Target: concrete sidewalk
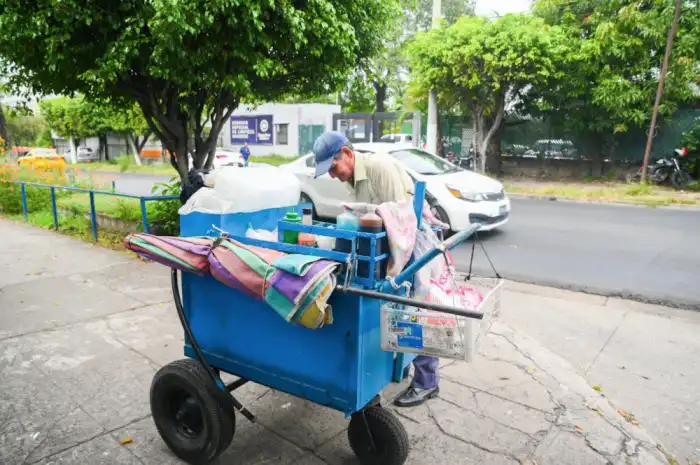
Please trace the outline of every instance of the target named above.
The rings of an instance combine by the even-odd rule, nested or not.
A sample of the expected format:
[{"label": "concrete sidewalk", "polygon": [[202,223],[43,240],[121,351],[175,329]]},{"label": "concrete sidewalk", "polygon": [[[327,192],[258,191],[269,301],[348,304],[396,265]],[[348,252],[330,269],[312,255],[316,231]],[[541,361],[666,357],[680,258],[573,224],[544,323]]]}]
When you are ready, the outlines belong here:
[{"label": "concrete sidewalk", "polygon": [[[148,402],[151,378],[160,366],[182,357],[182,331],[171,303],[168,269],[26,225],[0,220],[4,245],[0,255],[0,464],[179,464],[155,431]],[[441,395],[422,407],[397,411],[413,441],[408,463],[413,465],[442,464],[668,464],[660,447],[642,426],[627,422],[602,395],[593,389],[572,365],[522,334],[499,322],[485,341],[483,353],[473,364],[443,360]],[[356,464],[347,442],[343,415],[256,385],[247,385],[238,392],[242,401],[260,420],[254,426],[238,415],[234,442],[219,460],[219,464]],[[383,395],[387,401],[404,387],[392,384]],[[518,298],[517,292],[505,291],[504,305]],[[134,442],[119,445],[128,436]]]}]

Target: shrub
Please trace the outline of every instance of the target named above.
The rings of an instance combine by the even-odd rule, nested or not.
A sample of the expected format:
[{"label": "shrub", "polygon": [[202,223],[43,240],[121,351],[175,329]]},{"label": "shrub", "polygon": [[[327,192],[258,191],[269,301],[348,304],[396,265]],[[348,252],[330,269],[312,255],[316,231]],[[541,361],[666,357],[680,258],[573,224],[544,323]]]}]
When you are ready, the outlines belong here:
[{"label": "shrub", "polygon": [[[179,235],[180,224],[180,220],[178,211],[181,205],[178,198],[173,200],[167,200],[153,201],[149,202],[148,211],[149,222],[152,226],[153,232],[162,235]],[[153,195],[179,195],[181,191],[181,185],[179,177],[173,177],[168,183],[159,183],[154,185],[152,191]]]},{"label": "shrub", "polygon": [[125,172],[129,169],[131,162],[130,158],[127,156],[121,156],[117,158],[119,166],[120,172]]}]

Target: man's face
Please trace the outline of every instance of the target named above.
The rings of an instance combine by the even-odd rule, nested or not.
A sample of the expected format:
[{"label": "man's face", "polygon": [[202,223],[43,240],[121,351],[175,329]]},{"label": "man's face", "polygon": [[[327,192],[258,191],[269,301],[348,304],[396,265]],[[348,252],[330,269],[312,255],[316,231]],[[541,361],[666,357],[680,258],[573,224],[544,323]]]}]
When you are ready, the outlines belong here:
[{"label": "man's face", "polygon": [[334,157],[334,161],[329,170],[329,174],[331,178],[337,179],[344,183],[349,181],[352,177],[354,173],[354,166],[355,160],[354,153],[349,147],[343,147],[339,153]]}]

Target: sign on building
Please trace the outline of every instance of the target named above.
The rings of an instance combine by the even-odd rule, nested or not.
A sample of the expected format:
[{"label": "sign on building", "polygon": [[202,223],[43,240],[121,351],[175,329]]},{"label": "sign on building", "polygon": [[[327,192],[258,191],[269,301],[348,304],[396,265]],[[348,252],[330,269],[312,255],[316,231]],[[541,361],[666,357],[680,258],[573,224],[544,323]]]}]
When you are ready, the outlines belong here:
[{"label": "sign on building", "polygon": [[230,120],[231,128],[231,143],[234,145],[241,145],[245,143],[252,145],[273,145],[273,115],[267,115],[245,116],[233,115]]}]

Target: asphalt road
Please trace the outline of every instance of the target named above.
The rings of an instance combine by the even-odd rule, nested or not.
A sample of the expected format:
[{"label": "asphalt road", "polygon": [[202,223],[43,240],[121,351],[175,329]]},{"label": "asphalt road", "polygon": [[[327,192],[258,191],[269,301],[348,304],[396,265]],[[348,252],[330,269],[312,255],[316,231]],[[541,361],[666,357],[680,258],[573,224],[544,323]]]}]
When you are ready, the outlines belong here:
[{"label": "asphalt road", "polygon": [[[535,200],[513,199],[513,212],[509,223],[500,230],[481,234],[483,244],[500,274],[507,279],[610,296],[629,298],[646,302],[700,310],[700,209],[675,209],[566,203]],[[118,174],[116,183],[117,191],[139,195],[149,195],[154,182],[168,181],[169,177],[132,174]],[[468,268],[472,245],[468,243],[457,248],[454,253],[456,264],[461,271]],[[491,270],[483,253],[477,246],[473,268],[482,275]]]},{"label": "asphalt road", "polygon": [[[584,204],[514,199],[511,221],[502,229],[483,235],[482,242],[498,271],[505,277],[513,280],[592,293],[700,310],[700,248],[697,244],[700,237],[700,210],[658,209],[625,206]],[[468,268],[471,245],[466,243],[455,251],[455,261],[459,269]],[[482,274],[489,269],[487,260],[477,246],[474,260],[477,270]]]}]

